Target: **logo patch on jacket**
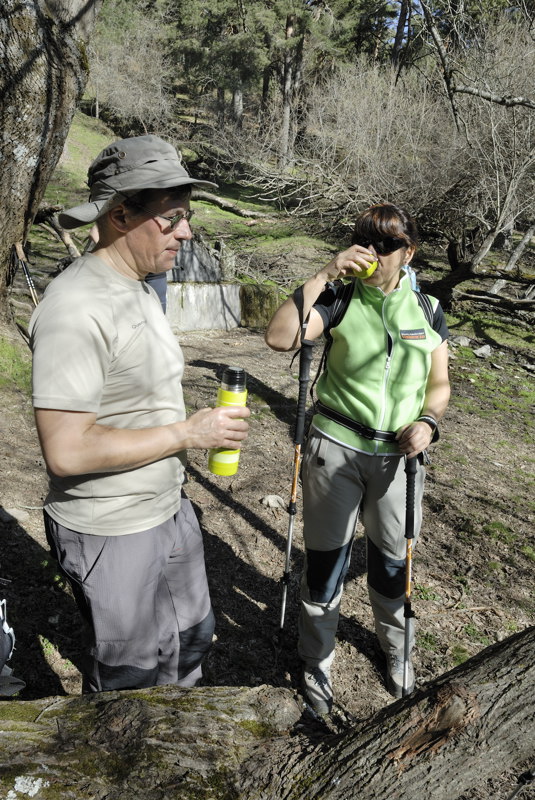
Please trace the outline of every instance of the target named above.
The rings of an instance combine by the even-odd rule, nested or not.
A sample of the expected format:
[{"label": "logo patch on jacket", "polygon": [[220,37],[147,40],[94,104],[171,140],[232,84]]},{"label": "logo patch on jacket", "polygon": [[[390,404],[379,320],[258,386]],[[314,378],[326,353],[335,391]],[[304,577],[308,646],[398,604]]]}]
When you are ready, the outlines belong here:
[{"label": "logo patch on jacket", "polygon": [[424,329],[415,329],[413,330],[400,330],[400,335],[402,339],[409,340],[421,340],[426,339],[426,334]]}]

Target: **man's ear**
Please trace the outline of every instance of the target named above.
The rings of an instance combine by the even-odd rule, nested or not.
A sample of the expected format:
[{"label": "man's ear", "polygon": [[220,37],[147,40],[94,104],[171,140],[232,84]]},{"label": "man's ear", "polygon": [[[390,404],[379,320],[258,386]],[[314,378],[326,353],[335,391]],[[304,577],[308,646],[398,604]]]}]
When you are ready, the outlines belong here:
[{"label": "man's ear", "polygon": [[118,231],[122,233],[127,233],[131,226],[130,226],[125,207],[121,203],[113,208],[108,213],[108,218],[112,226]]}]

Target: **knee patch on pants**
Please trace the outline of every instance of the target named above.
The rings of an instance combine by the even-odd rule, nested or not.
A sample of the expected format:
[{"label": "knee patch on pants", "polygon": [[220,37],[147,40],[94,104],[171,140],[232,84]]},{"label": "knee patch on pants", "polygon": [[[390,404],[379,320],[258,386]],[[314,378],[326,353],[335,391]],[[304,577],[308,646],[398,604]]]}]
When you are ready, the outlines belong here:
[{"label": "knee patch on pants", "polygon": [[180,653],[178,669],[178,679],[180,680],[184,678],[196,668],[200,665],[204,657],[212,645],[212,641],[215,628],[215,618],[211,608],[209,614],[200,622],[196,625],[184,631],[181,631],[179,635],[180,645]]},{"label": "knee patch on pants", "polygon": [[306,549],[306,581],[311,601],[317,603],[330,603],[340,590],[349,566],[352,543],[352,540],[345,545],[332,551],[322,551]]},{"label": "knee patch on pants", "polygon": [[388,598],[394,599],[399,597],[405,592],[405,559],[400,560],[391,558],[383,554],[375,544],[367,536],[367,556],[368,584],[380,594]]}]

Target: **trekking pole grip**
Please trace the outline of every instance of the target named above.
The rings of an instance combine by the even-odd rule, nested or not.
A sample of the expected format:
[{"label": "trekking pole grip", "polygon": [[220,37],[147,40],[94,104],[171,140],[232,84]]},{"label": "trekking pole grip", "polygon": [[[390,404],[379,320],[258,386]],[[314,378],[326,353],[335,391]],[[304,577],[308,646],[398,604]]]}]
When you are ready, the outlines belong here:
[{"label": "trekking pole grip", "polygon": [[415,489],[415,480],[417,469],[417,457],[406,459],[405,470],[407,480],[406,485],[406,523],[405,538],[412,539],[414,532]]},{"label": "trekking pole grip", "polygon": [[313,355],[313,351],[314,343],[308,340],[302,340],[299,361],[299,389],[295,425],[294,444],[299,445],[303,443],[304,436],[306,403],[307,389],[310,376],[310,368]]}]

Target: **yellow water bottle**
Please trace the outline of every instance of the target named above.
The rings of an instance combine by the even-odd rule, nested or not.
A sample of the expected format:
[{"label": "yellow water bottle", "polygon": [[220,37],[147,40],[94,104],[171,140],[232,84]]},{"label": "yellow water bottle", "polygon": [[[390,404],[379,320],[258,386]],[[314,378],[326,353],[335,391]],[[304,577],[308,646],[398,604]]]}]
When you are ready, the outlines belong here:
[{"label": "yellow water bottle", "polygon": [[[246,382],[246,373],[242,367],[227,367],[224,371],[217,396],[217,406],[245,406],[247,397]],[[213,474],[221,476],[232,476],[237,472],[239,463],[240,449],[230,450],[223,448],[213,448],[209,450],[208,469]]]}]

